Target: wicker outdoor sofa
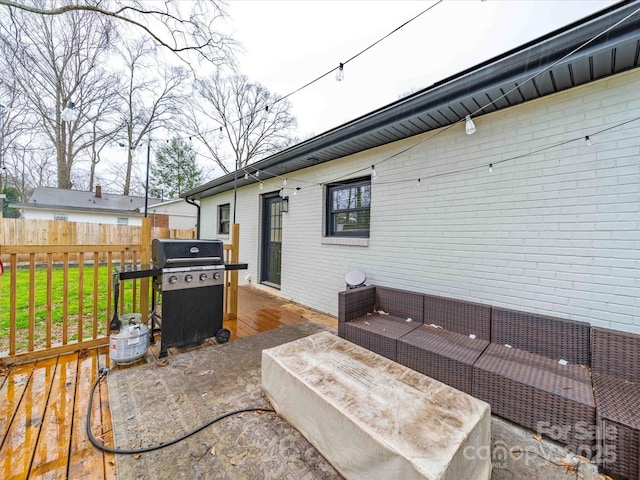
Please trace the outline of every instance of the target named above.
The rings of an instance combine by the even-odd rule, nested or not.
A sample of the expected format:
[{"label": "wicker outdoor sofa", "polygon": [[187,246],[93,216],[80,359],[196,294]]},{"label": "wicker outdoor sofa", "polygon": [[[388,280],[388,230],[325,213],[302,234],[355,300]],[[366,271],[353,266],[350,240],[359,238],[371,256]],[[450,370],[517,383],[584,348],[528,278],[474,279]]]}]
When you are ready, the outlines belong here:
[{"label": "wicker outdoor sofa", "polygon": [[592,372],[593,383],[596,402],[598,447],[603,471],[611,476],[636,480],[640,479],[640,335],[593,327],[591,332]]},{"label": "wicker outdoor sofa", "polygon": [[617,478],[640,480],[640,336],[592,327],[587,323],[507,309],[455,299],[377,286],[367,286],[339,292],[339,335],[344,338],[490,403],[492,413],[562,443],[575,452],[590,457],[607,473]]},{"label": "wicker outdoor sofa", "polygon": [[578,453],[591,457],[595,446],[595,437],[587,433],[595,424],[595,404],[590,375],[590,327],[587,323],[493,307],[491,317],[491,343],[474,365],[473,395],[491,404],[493,413],[569,446]]}]

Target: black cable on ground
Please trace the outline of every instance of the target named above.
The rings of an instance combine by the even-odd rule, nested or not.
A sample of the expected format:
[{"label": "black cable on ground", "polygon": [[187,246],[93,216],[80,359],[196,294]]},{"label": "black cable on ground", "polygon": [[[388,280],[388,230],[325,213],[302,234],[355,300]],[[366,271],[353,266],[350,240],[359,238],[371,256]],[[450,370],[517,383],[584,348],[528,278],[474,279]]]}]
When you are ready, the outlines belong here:
[{"label": "black cable on ground", "polygon": [[158,445],[128,450],[113,448],[106,446],[96,439],[91,430],[91,414],[94,394],[97,387],[102,378],[106,377],[109,370],[102,367],[98,378],[93,385],[89,399],[86,423],[86,433],[91,443],[97,448],[103,451],[116,454],[139,454],[157,450],[180,442],[208,427],[228,417],[247,412],[275,412],[275,410],[268,408],[248,408],[236,410],[223,414],[187,433],[180,437]]}]

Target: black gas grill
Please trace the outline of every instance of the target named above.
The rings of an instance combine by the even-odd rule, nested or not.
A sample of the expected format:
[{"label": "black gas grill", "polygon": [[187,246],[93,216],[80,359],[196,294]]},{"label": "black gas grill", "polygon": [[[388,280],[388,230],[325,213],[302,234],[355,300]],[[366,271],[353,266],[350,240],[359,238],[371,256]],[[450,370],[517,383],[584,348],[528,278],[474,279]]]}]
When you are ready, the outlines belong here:
[{"label": "black gas grill", "polygon": [[[248,268],[246,263],[224,263],[224,246],[220,240],[193,240],[153,239],[152,244],[152,264],[128,266],[116,273],[119,280],[130,280],[153,276],[153,292],[151,320],[151,340],[153,344],[155,332],[161,331],[160,357],[167,357],[167,349],[171,347],[184,347],[196,345],[208,338],[215,337],[219,344],[229,341],[230,332],[223,327],[224,274],[225,270],[239,270]],[[157,312],[158,299],[161,295],[161,316]],[[118,292],[118,286],[114,285],[114,292]]]},{"label": "black gas grill", "polygon": [[161,334],[160,358],[166,356],[168,348],[196,345],[213,336],[220,343],[228,342],[230,335],[229,330],[223,328],[223,302],[225,265],[223,259],[223,242],[216,240],[185,240],[153,239],[152,244],[152,262],[154,267],[161,270],[161,277],[154,277],[153,286],[155,292],[162,295]]}]

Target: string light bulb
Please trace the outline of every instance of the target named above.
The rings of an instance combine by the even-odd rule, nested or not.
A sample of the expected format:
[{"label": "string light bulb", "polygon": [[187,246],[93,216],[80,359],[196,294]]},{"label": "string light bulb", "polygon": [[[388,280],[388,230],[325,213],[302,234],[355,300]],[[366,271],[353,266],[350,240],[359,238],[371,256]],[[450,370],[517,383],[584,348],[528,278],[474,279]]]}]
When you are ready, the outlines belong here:
[{"label": "string light bulb", "polygon": [[220,127],[219,130],[219,139],[222,140],[223,138],[223,127]]},{"label": "string light bulb", "polygon": [[493,165],[491,164],[489,164],[489,173],[493,173]]},{"label": "string light bulb", "polygon": [[302,189],[300,188],[302,187],[296,187],[294,191],[294,195],[297,195],[297,192]]},{"label": "string light bulb", "polygon": [[343,80],[344,78],[344,67],[343,63],[340,63],[338,69],[336,73],[335,79],[339,82]]},{"label": "string light bulb", "polygon": [[77,113],[75,109],[75,103],[68,100],[67,104],[61,112],[60,117],[63,122],[71,123],[77,119]]},{"label": "string light bulb", "polygon": [[374,165],[372,165],[371,168],[371,178],[375,180],[376,179],[378,178],[378,174],[377,173]]},{"label": "string light bulb", "polygon": [[260,182],[259,187],[260,190],[263,190],[264,188],[263,182]]},{"label": "string light bulb", "polygon": [[465,127],[465,131],[467,135],[471,135],[475,133],[476,131],[476,127],[473,121],[470,116],[471,115],[466,115],[465,119],[466,119]]},{"label": "string light bulb", "polygon": [[591,147],[593,145],[591,140],[589,136],[586,136],[585,139],[585,144],[587,147]]},{"label": "string light bulb", "polygon": [[287,178],[284,178],[283,182],[283,186],[287,186]]},{"label": "string light bulb", "polygon": [[245,172],[244,177],[244,179],[249,179],[249,174]]}]

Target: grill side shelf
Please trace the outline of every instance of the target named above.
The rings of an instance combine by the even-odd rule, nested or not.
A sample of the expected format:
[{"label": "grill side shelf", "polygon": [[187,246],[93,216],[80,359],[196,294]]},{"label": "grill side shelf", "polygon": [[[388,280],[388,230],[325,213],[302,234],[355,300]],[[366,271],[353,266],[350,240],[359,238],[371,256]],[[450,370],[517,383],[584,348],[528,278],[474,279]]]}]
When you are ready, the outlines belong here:
[{"label": "grill side shelf", "polygon": [[248,264],[246,263],[225,263],[225,270],[229,271],[234,270],[244,270],[248,269]]},{"label": "grill side shelf", "polygon": [[152,265],[138,265],[134,266],[128,266],[123,269],[118,270],[119,280],[126,280],[149,277],[156,277],[162,275],[162,269],[155,267]]}]

